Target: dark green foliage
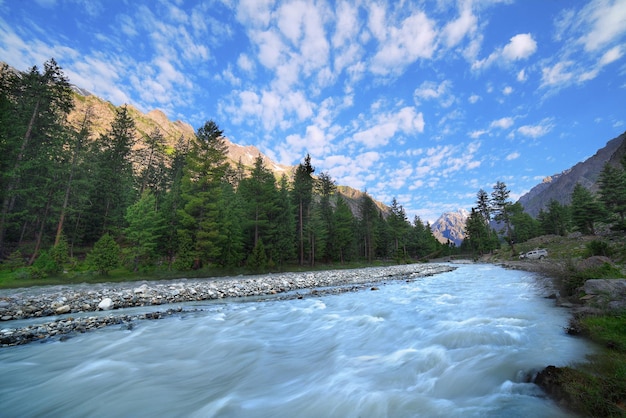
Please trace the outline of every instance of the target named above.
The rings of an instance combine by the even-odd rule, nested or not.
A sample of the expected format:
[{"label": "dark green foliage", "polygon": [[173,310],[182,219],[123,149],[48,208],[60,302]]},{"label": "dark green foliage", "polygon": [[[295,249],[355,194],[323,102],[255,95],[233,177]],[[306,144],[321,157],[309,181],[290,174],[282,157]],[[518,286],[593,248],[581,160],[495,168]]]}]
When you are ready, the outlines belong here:
[{"label": "dark green foliage", "polygon": [[512,240],[517,243],[524,242],[530,239],[541,235],[541,228],[539,222],[523,211],[522,206],[518,201],[510,206],[510,221],[513,229],[512,234]]},{"label": "dark green foliage", "polygon": [[133,261],[134,270],[137,271],[140,266],[146,264],[155,257],[159,241],[161,240],[163,228],[163,220],[156,208],[156,198],[151,192],[147,191],[143,195],[139,201],[127,208],[125,219],[128,225],[124,231],[126,238],[130,244],[128,248],[129,254]]},{"label": "dark green foliage", "polygon": [[[410,224],[402,206],[394,198],[390,215],[384,212],[365,194],[356,217],[342,196],[336,194],[336,185],[327,172],[315,177],[310,155],[306,155],[290,179],[284,175],[279,183],[260,156],[249,169],[240,162],[234,169],[228,164],[223,133],[214,121],[209,121],[200,127],[193,138],[180,138],[174,149],[167,148],[165,135],[158,128],[146,133],[136,129],[133,110],[125,106],[115,109],[115,117],[107,130],[96,136],[91,131],[94,115],[89,107],[71,126],[66,119],[75,99],[68,81],[54,60],[49,60],[41,73],[35,66],[28,72],[16,74],[3,66],[0,70],[0,259],[11,270],[35,264],[19,274],[40,277],[57,272],[66,267],[69,259],[80,259],[86,249],[93,248],[85,263],[104,275],[118,266],[122,253],[127,266],[134,271],[158,265],[165,259],[167,266],[180,270],[218,267],[237,269],[246,266],[283,269],[290,263],[306,264],[344,262],[360,258],[368,260],[393,258],[399,262],[441,253],[442,247],[433,236],[429,226],[422,223]],[[20,252],[8,255],[14,248],[21,248],[31,259],[23,261]],[[42,252],[47,243],[55,244]]]},{"label": "dark green foliage", "polygon": [[620,227],[625,225],[626,201],[626,175],[623,169],[611,165],[607,163],[600,174],[598,181],[600,188],[599,193],[600,199],[608,213],[615,217],[615,221]]},{"label": "dark green foliage", "polygon": [[585,251],[585,257],[597,256],[601,256],[610,257],[613,255],[613,250],[610,246],[606,241],[598,240],[588,242],[585,246],[586,250]]},{"label": "dark green foliage", "polygon": [[296,250],[295,239],[296,222],[293,215],[294,209],[290,195],[289,184],[285,175],[280,180],[275,203],[275,211],[272,217],[275,228],[275,233],[270,251],[270,260],[278,266],[282,266],[289,261],[295,259]]},{"label": "dark green foliage", "polygon": [[[306,251],[309,246],[306,244],[311,244],[311,236],[304,233],[312,231],[307,226],[311,215],[310,208],[313,197],[313,191],[314,181],[312,175],[315,170],[311,163],[311,158],[308,153],[304,159],[303,163],[299,164],[296,169],[294,177],[292,194],[293,198],[294,206],[297,212],[296,217],[297,236],[299,259],[300,266],[305,264],[305,255]],[[315,260],[308,260],[313,264]]]},{"label": "dark green foliage", "polygon": [[3,266],[13,272],[18,269],[26,266],[26,261],[20,250],[16,250],[9,255],[6,260],[4,260]]},{"label": "dark green foliage", "polygon": [[571,202],[571,210],[572,222],[576,229],[582,233],[585,234],[595,235],[595,224],[605,217],[605,213],[601,204],[591,192],[579,183],[577,183],[572,193]]},{"label": "dark green foliage", "polygon": [[101,135],[99,139],[91,143],[90,156],[92,163],[90,178],[91,189],[89,195],[90,207],[85,212],[82,218],[85,224],[85,238],[88,242],[92,242],[105,233],[113,231],[118,232],[123,227],[127,208],[133,203],[136,195],[134,187],[134,175],[131,157],[132,146],[136,141],[135,125],[126,106],[116,110],[116,115],[108,132]]},{"label": "dark green foliage", "polygon": [[235,193],[232,187],[229,183],[223,183],[221,198],[218,205],[220,216],[219,220],[221,233],[221,240],[219,244],[221,251],[218,264],[227,267],[237,267],[242,263],[245,257],[244,246],[244,234],[242,224],[242,219],[245,219],[242,197]]},{"label": "dark green foliage", "polygon": [[266,253],[264,245],[262,240],[258,240],[250,255],[247,260],[246,265],[252,272],[256,273],[260,273],[265,271],[268,262]]},{"label": "dark green foliage", "polygon": [[493,187],[493,191],[491,194],[491,213],[493,213],[493,219],[503,225],[502,233],[505,235],[506,241],[511,247],[512,253],[515,253],[513,234],[512,215],[512,203],[509,199],[510,191],[504,182],[498,181]]},{"label": "dark green foliage", "polygon": [[60,197],[58,191],[63,189],[62,183],[66,180],[65,147],[68,137],[66,118],[73,106],[70,85],[57,63],[52,59],[44,63],[43,73],[35,66],[30,71],[17,74],[4,67],[0,68],[0,105],[2,112],[0,122],[0,256],[5,256],[5,241],[17,242],[24,236],[32,237],[35,241],[36,253],[43,239],[43,234],[49,226],[48,219]]},{"label": "dark green foliage", "polygon": [[52,256],[48,251],[41,251],[32,266],[34,270],[36,270],[41,273],[44,277],[51,275],[58,274],[61,270],[62,266],[58,264]]},{"label": "dark green foliage", "polygon": [[359,207],[360,211],[359,234],[359,253],[370,263],[375,257],[376,252],[378,231],[377,227],[379,222],[379,212],[372,198],[366,193],[361,197]]},{"label": "dark green foliage", "polygon": [[481,188],[477,194],[477,206],[471,209],[470,215],[466,221],[465,230],[466,236],[462,244],[463,249],[468,250],[477,255],[482,255],[490,252],[500,247],[499,241],[496,232],[491,229],[490,224],[492,209],[492,205],[486,192]]},{"label": "dark green foliage", "polygon": [[207,121],[197,132],[188,155],[181,183],[182,206],[178,211],[179,225],[178,236],[185,230],[193,245],[196,258],[196,265],[213,262],[218,262],[221,254],[220,242],[224,239],[224,231],[220,229],[219,218],[220,220],[219,204],[222,192],[222,183],[228,167],[226,160],[226,148],[222,132],[213,121]]},{"label": "dark green foliage", "polygon": [[551,234],[565,236],[569,231],[571,227],[571,215],[569,206],[562,205],[556,200],[552,199],[548,205],[547,211],[541,210],[537,218],[540,223],[541,231],[545,234]]},{"label": "dark green foliage", "polygon": [[333,253],[339,262],[343,263],[350,260],[354,257],[354,253],[356,221],[348,205],[342,197],[338,197],[336,201],[336,207],[333,213],[333,222],[334,230],[331,238]]},{"label": "dark green foliage", "polygon": [[102,275],[107,275],[112,270],[118,267],[120,263],[120,254],[121,252],[120,247],[109,234],[104,234],[95,244],[92,251],[87,255],[87,264]]},{"label": "dark green foliage", "polygon": [[51,248],[49,252],[50,256],[54,261],[60,269],[68,262],[69,258],[69,248],[68,243],[64,236],[61,236],[58,243]]}]

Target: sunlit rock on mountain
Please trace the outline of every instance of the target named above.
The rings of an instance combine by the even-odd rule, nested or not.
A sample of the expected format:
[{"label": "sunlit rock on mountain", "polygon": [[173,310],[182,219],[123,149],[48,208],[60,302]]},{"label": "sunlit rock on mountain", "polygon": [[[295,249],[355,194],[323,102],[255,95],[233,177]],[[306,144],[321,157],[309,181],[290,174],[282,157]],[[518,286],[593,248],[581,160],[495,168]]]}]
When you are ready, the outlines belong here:
[{"label": "sunlit rock on mountain", "polygon": [[447,212],[441,215],[434,223],[431,227],[434,236],[442,243],[452,242],[456,246],[460,246],[465,237],[465,223],[470,213],[464,209],[460,209],[455,212]]}]

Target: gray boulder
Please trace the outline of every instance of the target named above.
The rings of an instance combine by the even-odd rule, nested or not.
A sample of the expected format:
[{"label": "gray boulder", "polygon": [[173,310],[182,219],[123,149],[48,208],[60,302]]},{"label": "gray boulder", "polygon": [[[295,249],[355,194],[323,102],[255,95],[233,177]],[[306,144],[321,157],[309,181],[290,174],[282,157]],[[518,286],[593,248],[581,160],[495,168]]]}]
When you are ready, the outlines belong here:
[{"label": "gray boulder", "polygon": [[586,295],[583,298],[587,303],[604,309],[615,310],[626,309],[626,279],[590,279],[585,282],[583,289]]}]

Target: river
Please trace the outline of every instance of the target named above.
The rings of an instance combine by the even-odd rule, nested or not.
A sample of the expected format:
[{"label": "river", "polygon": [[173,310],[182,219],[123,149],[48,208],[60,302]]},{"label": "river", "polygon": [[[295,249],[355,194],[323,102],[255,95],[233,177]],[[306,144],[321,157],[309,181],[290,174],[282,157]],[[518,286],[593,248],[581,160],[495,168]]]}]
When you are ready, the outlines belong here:
[{"label": "river", "polygon": [[527,378],[548,365],[562,366],[583,360],[593,349],[586,341],[565,334],[569,312],[545,297],[548,291],[535,274],[487,265],[460,265],[458,270],[412,281],[389,281],[372,290],[288,300],[253,300],[205,302],[192,305],[201,311],[189,311],[157,321],[137,321],[132,329],[113,326],[59,341],[0,349],[0,417],[395,417],[568,417]]}]

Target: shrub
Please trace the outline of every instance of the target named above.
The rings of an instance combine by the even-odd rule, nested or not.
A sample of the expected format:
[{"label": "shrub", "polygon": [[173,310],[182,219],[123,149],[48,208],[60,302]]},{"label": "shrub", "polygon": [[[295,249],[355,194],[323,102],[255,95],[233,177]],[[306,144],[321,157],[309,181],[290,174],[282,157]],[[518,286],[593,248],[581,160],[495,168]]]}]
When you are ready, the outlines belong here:
[{"label": "shrub", "polygon": [[17,250],[12,253],[9,256],[4,262],[4,266],[8,268],[12,272],[25,266],[26,262],[20,250]]},{"label": "shrub", "polygon": [[106,275],[113,269],[119,266],[120,248],[119,246],[109,234],[105,234],[96,242],[92,251],[87,255],[87,263],[102,275]]},{"label": "shrub", "polygon": [[58,243],[50,249],[50,255],[61,269],[68,262],[69,258],[69,246],[64,236],[62,236]]},{"label": "shrub", "polygon": [[57,274],[61,270],[61,266],[57,263],[50,253],[46,251],[41,251],[39,255],[33,264],[31,268],[39,270],[44,277],[51,275]]},{"label": "shrub", "polygon": [[598,240],[594,240],[586,244],[585,257],[597,256],[601,256],[610,257],[613,253],[613,251],[609,244],[605,241]]}]

